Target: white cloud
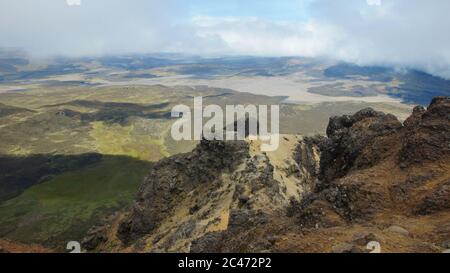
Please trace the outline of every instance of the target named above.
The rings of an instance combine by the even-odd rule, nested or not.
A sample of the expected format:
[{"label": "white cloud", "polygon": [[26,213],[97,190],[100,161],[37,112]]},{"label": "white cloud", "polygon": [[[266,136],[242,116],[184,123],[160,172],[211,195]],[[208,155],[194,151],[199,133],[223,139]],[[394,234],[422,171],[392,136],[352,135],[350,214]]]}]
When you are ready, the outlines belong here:
[{"label": "white cloud", "polygon": [[312,57],[325,54],[332,49],[335,40],[337,40],[341,34],[339,30],[329,25],[323,25],[315,21],[311,21],[303,23],[283,22],[273,22],[251,17],[207,17],[203,16],[193,18],[192,23],[196,31],[196,35],[205,39],[213,38],[218,39],[223,42],[223,50],[231,53],[253,55],[269,55],[273,56],[286,55],[299,55]]},{"label": "white cloud", "polygon": [[415,68],[450,79],[450,37],[447,33],[450,28],[450,17],[447,13],[450,9],[450,1],[431,0],[427,1],[417,0],[386,0],[378,5],[378,1],[371,1],[371,5],[367,5],[364,0],[316,0],[313,4],[314,15],[308,22],[276,22],[263,20],[258,18],[226,17],[197,17],[193,19],[194,28],[199,36],[207,39],[213,37],[223,42],[229,52],[240,54],[267,55],[295,55],[315,57],[323,56],[356,63],[363,65],[391,65],[401,68]]},{"label": "white cloud", "polygon": [[190,14],[189,1],[177,0],[94,0],[84,1],[77,9],[67,5],[64,0],[1,0],[0,7],[0,46],[22,47],[37,55],[93,55],[137,52],[138,53],[168,51],[202,54],[237,54],[278,56],[295,55],[315,57],[324,56],[364,64],[383,64],[422,69],[432,73],[450,78],[450,37],[447,33],[450,28],[450,1],[436,0],[308,0],[300,12],[309,14],[308,21],[276,21],[261,17],[230,16],[226,17]]},{"label": "white cloud", "polygon": [[384,0],[381,6],[375,8],[365,5],[358,5],[359,0],[346,0],[347,5],[339,5],[340,1],[335,1],[333,5],[329,0],[318,0],[315,7],[320,11],[318,15],[324,23],[331,24],[345,33],[344,39],[337,41],[334,52],[329,53],[337,58],[362,64],[385,64],[422,69],[434,74],[450,78],[450,36],[446,34],[450,28],[450,17],[447,13],[450,9],[450,1],[432,0],[427,1],[417,0]]},{"label": "white cloud", "polygon": [[66,0],[67,5],[72,6],[80,6],[81,4],[81,0]]},{"label": "white cloud", "polygon": [[380,6],[382,2],[380,1],[382,0],[366,0],[367,4],[370,6]]},{"label": "white cloud", "polygon": [[[180,13],[184,14],[184,4],[177,0],[167,0],[163,1],[153,0],[95,0],[83,1],[80,6],[69,6],[65,0],[0,0],[0,46],[15,47],[22,47],[37,55],[95,55],[100,54],[155,51],[162,50],[174,41],[178,35],[174,29],[174,24]],[[77,0],[71,0],[75,4]]]}]

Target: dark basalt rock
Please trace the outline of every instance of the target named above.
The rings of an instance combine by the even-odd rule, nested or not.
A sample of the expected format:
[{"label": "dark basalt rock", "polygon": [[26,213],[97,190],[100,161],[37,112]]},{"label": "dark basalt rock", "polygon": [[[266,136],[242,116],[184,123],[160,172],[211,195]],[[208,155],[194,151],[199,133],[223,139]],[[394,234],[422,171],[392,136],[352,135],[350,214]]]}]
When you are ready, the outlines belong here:
[{"label": "dark basalt rock", "polygon": [[314,154],[316,148],[317,153],[320,154],[322,148],[328,139],[322,136],[315,136],[313,137],[305,137],[303,141],[305,145],[298,145],[295,151],[294,158],[295,162],[300,166],[305,167],[306,171],[314,178],[319,176],[320,170],[317,163],[315,158],[313,158]]},{"label": "dark basalt rock", "polygon": [[420,215],[426,215],[441,211],[446,209],[450,209],[450,179],[434,191],[431,195],[427,196],[419,206],[416,212]]},{"label": "dark basalt rock", "polygon": [[398,161],[408,166],[412,164],[417,164],[425,162],[432,162],[450,156],[450,97],[436,97],[431,103],[427,110],[417,109],[416,110],[412,117],[405,122],[406,127],[405,140]]},{"label": "dark basalt rock", "polygon": [[319,178],[325,182],[329,182],[346,175],[350,170],[355,168],[359,169],[374,165],[381,158],[363,158],[361,153],[364,148],[371,145],[375,139],[392,134],[402,128],[402,125],[395,116],[374,111],[373,109],[369,108],[357,112],[354,116],[331,117],[327,131],[328,139],[322,142],[321,171]]},{"label": "dark basalt rock", "polygon": [[[405,181],[387,188],[383,181],[379,181],[373,176],[358,172],[375,165],[388,155],[399,156],[398,168],[405,169],[412,164],[442,160],[450,155],[450,98],[435,98],[426,111],[423,107],[416,107],[411,117],[406,120],[404,126],[393,116],[367,109],[361,111],[352,116],[332,117],[327,132],[329,137],[321,143],[321,163],[319,181],[314,192],[302,200],[301,204],[297,205],[297,213],[293,212],[296,206],[290,208],[290,215],[298,218],[300,224],[310,227],[315,223],[330,224],[330,208],[348,222],[363,222],[371,219],[372,215],[389,207],[394,202],[407,202],[412,192],[434,178],[439,170],[420,176],[411,176]],[[450,186],[449,182],[444,183],[437,186],[436,190],[424,198],[422,203],[416,209],[416,214],[426,215],[450,208]]]},{"label": "dark basalt rock", "polygon": [[157,163],[151,168],[146,180],[138,192],[137,200],[133,206],[128,216],[120,223],[117,236],[126,244],[157,228],[161,221],[170,215],[172,210],[183,195],[194,190],[200,185],[204,183],[220,183],[222,173],[234,170],[243,160],[249,156],[248,151],[248,145],[243,141],[221,141],[215,140],[211,141],[203,140],[191,153],[179,155],[164,159]]},{"label": "dark basalt rock", "polygon": [[376,185],[367,185],[366,181],[349,179],[344,179],[338,184],[322,192],[322,196],[333,205],[334,210],[346,220],[352,222],[363,222],[370,219],[373,214],[381,210],[388,205],[387,196],[383,194]]},{"label": "dark basalt rock", "polygon": [[[228,229],[222,232],[215,232],[209,233],[196,240],[193,241],[190,249],[192,253],[208,253],[231,252],[242,252],[244,247],[249,247],[245,245],[239,245],[239,241],[240,236],[249,237],[245,235],[254,228],[263,226],[270,222],[270,216],[260,211],[246,210],[232,210],[230,213],[230,217]],[[254,240],[252,243],[252,248],[260,250],[265,248],[271,243],[266,240]],[[230,238],[237,241],[237,243],[230,244]],[[241,242],[245,244],[244,240],[249,238],[242,238]]]},{"label": "dark basalt rock", "polygon": [[232,210],[230,214],[229,227],[230,230],[233,231],[239,229],[245,229],[259,225],[263,225],[267,223],[269,220],[268,215],[265,214],[259,211],[257,212],[249,210]]},{"label": "dark basalt rock", "polygon": [[211,232],[192,242],[191,247],[190,249],[191,253],[217,253],[221,252],[222,245],[227,235],[223,232]]},{"label": "dark basalt rock", "polygon": [[407,127],[417,126],[419,123],[423,114],[427,111],[426,110],[423,106],[416,106],[413,110],[413,112],[411,116],[405,120],[404,125]]}]

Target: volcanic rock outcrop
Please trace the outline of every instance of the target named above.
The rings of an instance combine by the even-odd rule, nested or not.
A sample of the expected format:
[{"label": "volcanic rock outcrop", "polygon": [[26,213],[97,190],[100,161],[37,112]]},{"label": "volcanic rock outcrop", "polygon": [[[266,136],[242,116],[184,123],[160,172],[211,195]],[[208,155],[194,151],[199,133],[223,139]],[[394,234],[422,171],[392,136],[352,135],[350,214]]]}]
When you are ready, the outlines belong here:
[{"label": "volcanic rock outcrop", "polygon": [[403,124],[394,116],[366,108],[351,116],[331,117],[326,136],[308,137],[282,136],[279,150],[271,153],[261,153],[258,141],[227,142],[203,140],[192,153],[171,157],[154,164],[139,192],[135,205],[126,213],[118,215],[103,228],[95,227],[83,244],[91,251],[140,251],[243,252],[369,252],[367,245],[374,242],[380,244],[383,252],[443,252],[442,246],[450,237],[450,97],[434,98],[428,108],[416,107],[411,116]]}]

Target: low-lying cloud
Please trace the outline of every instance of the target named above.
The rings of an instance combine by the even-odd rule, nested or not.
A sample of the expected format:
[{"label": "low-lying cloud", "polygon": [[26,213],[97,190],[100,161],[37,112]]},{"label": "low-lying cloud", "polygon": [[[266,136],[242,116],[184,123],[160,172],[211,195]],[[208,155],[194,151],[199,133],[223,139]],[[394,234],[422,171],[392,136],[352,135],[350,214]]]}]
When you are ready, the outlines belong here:
[{"label": "low-lying cloud", "polygon": [[38,56],[57,55],[77,56],[131,53],[172,52],[199,54],[227,54],[236,55],[328,57],[365,65],[392,65],[400,67],[421,69],[450,79],[450,37],[447,33],[450,28],[450,1],[432,0],[291,0],[295,2],[303,2],[298,14],[308,14],[307,19],[291,20],[277,20],[263,16],[225,16],[205,14],[192,14],[189,1],[177,0],[158,1],[154,0],[82,0],[80,5],[68,5],[65,0],[1,0],[0,7],[0,46],[21,47]]}]

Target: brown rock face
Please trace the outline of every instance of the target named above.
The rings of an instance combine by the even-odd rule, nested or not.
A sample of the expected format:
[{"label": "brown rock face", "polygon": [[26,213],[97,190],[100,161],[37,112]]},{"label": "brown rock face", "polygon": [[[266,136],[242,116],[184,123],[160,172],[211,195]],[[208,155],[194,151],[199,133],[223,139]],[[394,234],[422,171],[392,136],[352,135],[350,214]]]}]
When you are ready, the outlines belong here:
[{"label": "brown rock face", "polygon": [[403,147],[400,153],[400,163],[409,164],[415,164],[432,161],[431,162],[450,156],[450,97],[438,97],[433,100],[427,110],[428,111],[416,110],[412,117],[405,122],[405,137]]},{"label": "brown rock face", "polygon": [[[410,164],[428,163],[432,164],[438,161],[448,161],[450,154],[450,98],[435,98],[426,111],[423,107],[416,107],[411,117],[402,126],[395,117],[367,109],[361,111],[352,116],[335,117],[331,119],[328,129],[328,140],[324,142],[322,149],[321,168],[321,183],[314,194],[316,199],[325,200],[331,203],[336,212],[348,220],[366,220],[382,210],[395,206],[395,201],[403,201],[412,196],[414,191],[423,186],[433,179],[433,172],[408,177],[405,182],[399,183],[390,179],[389,174],[394,175],[399,168],[407,169]],[[423,200],[418,212],[425,213],[448,208],[450,195],[448,189],[448,183],[444,183],[437,187]],[[413,170],[419,169],[411,166]],[[436,168],[436,173],[441,170]]]},{"label": "brown rock face", "polygon": [[418,214],[423,215],[432,214],[432,213],[450,209],[450,180],[449,180],[440,186],[434,191],[431,194],[427,195],[418,207],[417,212]]}]

